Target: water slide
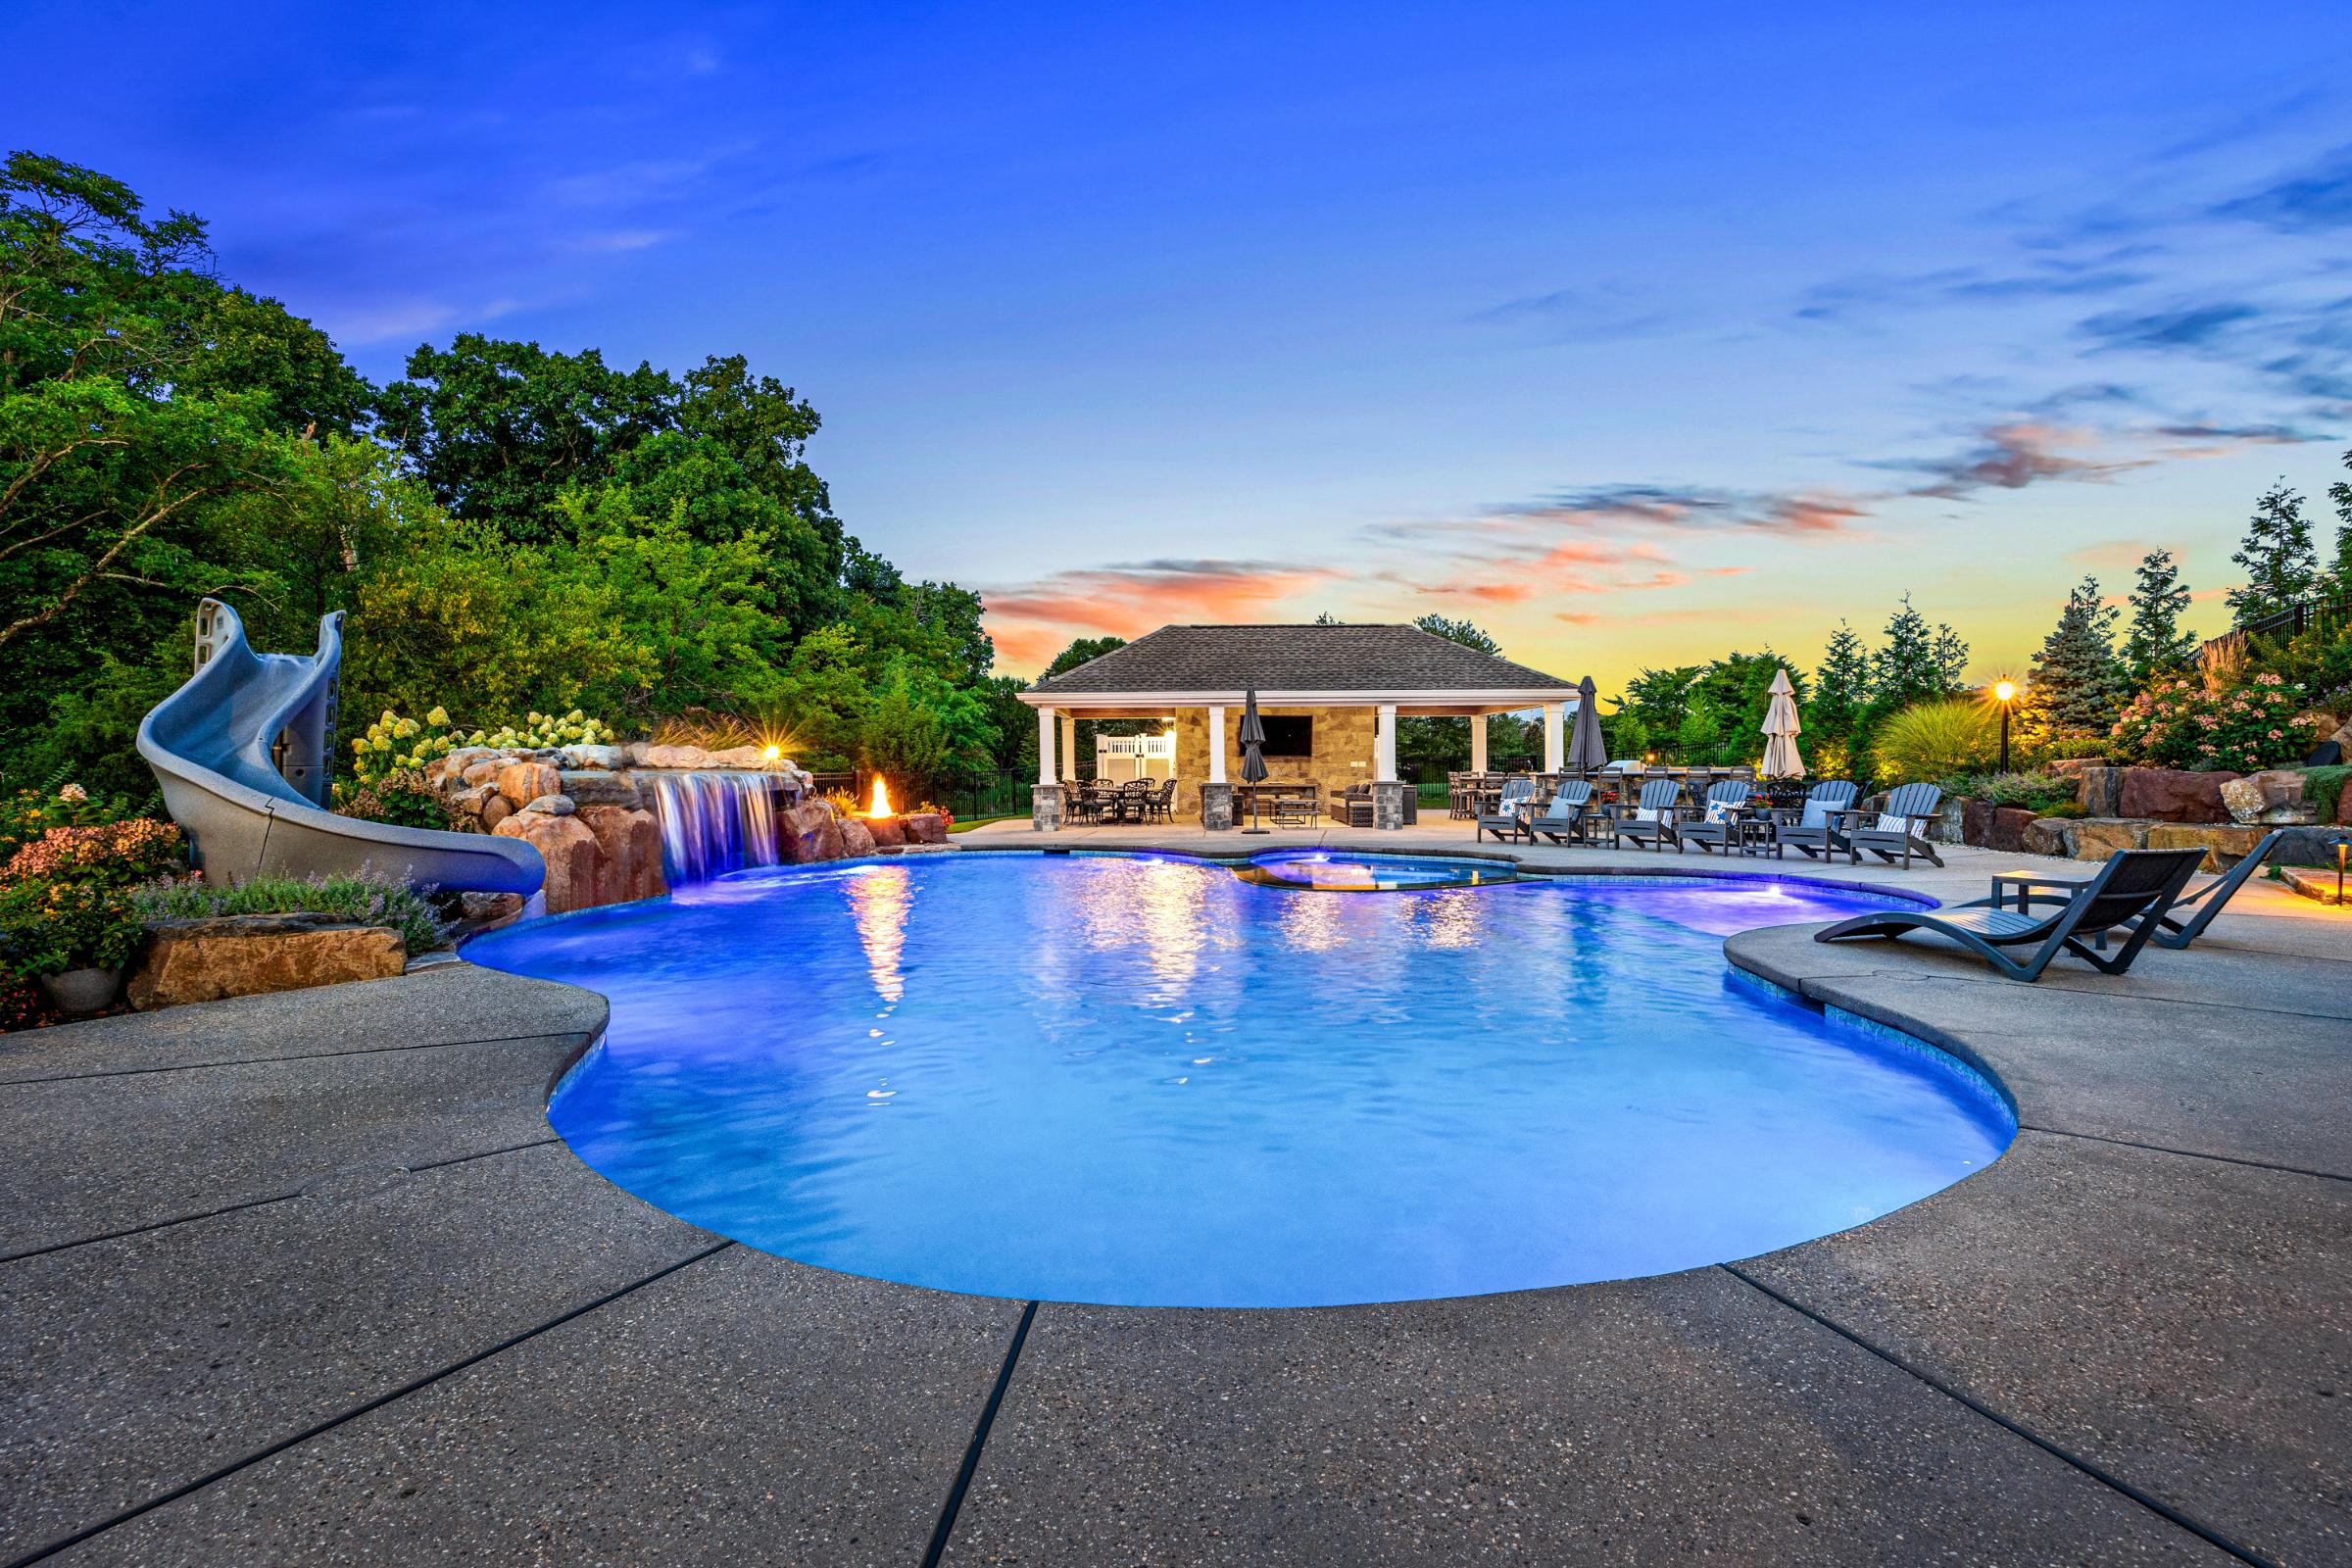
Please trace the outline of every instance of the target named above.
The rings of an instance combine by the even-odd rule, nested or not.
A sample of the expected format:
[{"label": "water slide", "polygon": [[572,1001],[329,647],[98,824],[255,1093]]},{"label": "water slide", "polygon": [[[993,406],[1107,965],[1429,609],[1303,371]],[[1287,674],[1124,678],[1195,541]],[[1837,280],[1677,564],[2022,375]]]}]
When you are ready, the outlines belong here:
[{"label": "water slide", "polygon": [[544,862],[535,849],[517,839],[393,826],[334,814],[329,810],[342,612],[322,616],[316,656],[258,654],[249,646],[239,617],[228,606],[208,598],[199,605],[194,674],[141,721],[136,746],[160,782],[170,813],[189,837],[196,862],[211,879],[234,884],[261,874],[302,875],[371,870],[445,889],[533,894],[544,880]]}]

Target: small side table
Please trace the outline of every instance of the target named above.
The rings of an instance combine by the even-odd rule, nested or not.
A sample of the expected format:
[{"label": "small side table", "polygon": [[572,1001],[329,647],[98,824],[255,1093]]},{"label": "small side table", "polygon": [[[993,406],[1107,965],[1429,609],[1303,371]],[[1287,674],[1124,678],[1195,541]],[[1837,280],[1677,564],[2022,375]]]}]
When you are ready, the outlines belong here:
[{"label": "small side table", "polygon": [[2004,908],[2004,889],[2015,889],[2017,912],[2031,914],[2033,894],[2036,891],[2059,891],[2069,897],[2089,884],[2092,878],[2060,878],[2037,872],[2018,870],[1991,873],[1991,902],[1994,908]]}]

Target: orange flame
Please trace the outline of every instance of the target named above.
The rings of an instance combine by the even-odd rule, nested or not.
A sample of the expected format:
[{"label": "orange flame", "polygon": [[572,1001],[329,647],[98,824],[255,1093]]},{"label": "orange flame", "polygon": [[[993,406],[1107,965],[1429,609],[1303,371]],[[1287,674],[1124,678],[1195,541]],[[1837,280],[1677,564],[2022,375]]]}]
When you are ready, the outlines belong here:
[{"label": "orange flame", "polygon": [[863,814],[868,817],[888,817],[894,814],[886,783],[882,777],[875,776],[869,808]]}]

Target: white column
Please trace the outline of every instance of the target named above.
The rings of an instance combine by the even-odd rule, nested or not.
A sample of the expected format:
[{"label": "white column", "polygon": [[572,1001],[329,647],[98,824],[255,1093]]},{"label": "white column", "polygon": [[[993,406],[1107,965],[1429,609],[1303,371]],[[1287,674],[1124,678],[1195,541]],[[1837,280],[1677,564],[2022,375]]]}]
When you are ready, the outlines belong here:
[{"label": "white column", "polygon": [[1226,754],[1225,707],[1213,704],[1207,710],[1208,753],[1208,783],[1221,785],[1227,782],[1225,769]]},{"label": "white column", "polygon": [[1079,760],[1077,754],[1076,719],[1073,713],[1064,710],[1060,715],[1060,763],[1062,771],[1067,778],[1074,781],[1079,777]]},{"label": "white column", "polygon": [[1395,705],[1379,705],[1376,710],[1375,764],[1375,783],[1396,780],[1396,710]]},{"label": "white column", "polygon": [[1038,712],[1038,748],[1039,769],[1037,782],[1041,785],[1054,785],[1059,782],[1054,760],[1056,710],[1051,708],[1039,708]]},{"label": "white column", "polygon": [[1488,770],[1489,761],[1488,741],[1488,714],[1476,713],[1469,716],[1470,732],[1470,771],[1483,773]]},{"label": "white column", "polygon": [[1544,704],[1544,757],[1543,772],[1557,773],[1564,767],[1564,741],[1563,705],[1559,703]]}]

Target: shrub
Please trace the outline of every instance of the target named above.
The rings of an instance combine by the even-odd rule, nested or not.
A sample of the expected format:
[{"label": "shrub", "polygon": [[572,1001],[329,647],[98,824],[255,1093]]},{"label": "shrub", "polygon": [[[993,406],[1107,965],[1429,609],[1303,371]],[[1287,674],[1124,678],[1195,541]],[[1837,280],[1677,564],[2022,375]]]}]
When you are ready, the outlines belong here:
[{"label": "shrub", "polygon": [[2080,814],[2077,781],[2064,775],[2046,772],[2013,772],[1967,775],[1946,782],[1946,794],[1985,800],[1992,806],[2033,809],[2039,815]]},{"label": "shrub", "polygon": [[1998,755],[1998,714],[1978,701],[1959,699],[1920,704],[1897,712],[1881,727],[1873,745],[1880,764],[1897,782],[1938,779],[1982,769]]},{"label": "shrub", "polygon": [[2296,760],[2308,752],[2314,737],[2308,726],[2295,723],[2294,716],[2304,706],[2304,687],[2265,670],[2238,687],[2214,693],[2193,676],[2161,679],[2128,706],[2111,732],[2114,749],[2124,759],[2173,767],[2219,767],[2249,771]]},{"label": "shrub", "polygon": [[420,721],[400,716],[387,708],[352,745],[355,759],[354,771],[362,786],[374,785],[397,773],[414,772],[452,750],[457,741],[445,710],[437,706]]},{"label": "shrub", "polygon": [[122,820],[137,814],[124,797],[102,800],[91,796],[77,784],[65,783],[37,790],[22,789],[0,800],[0,864],[5,864],[24,844],[40,838],[50,827],[88,826]]},{"label": "shrub", "polygon": [[0,887],[0,949],[11,976],[21,980],[85,966],[120,967],[139,949],[143,927],[129,889],[101,879],[30,877]]},{"label": "shrub", "polygon": [[150,819],[136,818],[125,821],[78,826],[49,827],[39,838],[19,848],[0,871],[0,882],[87,883],[96,886],[123,886],[161,873],[180,862],[183,840],[177,827]]},{"label": "shrub", "polygon": [[466,744],[513,749],[544,750],[576,745],[611,745],[616,737],[611,726],[575,709],[564,714],[553,715],[528,711],[524,727],[518,730],[510,723],[494,731],[477,730],[464,740]]},{"label": "shrub", "polygon": [[335,792],[336,810],[345,816],[392,825],[442,830],[462,830],[469,820],[454,809],[420,773],[405,770],[387,775],[374,783],[352,786],[337,784]]},{"label": "shrub", "polygon": [[133,891],[132,902],[140,920],[186,919],[227,915],[316,912],[367,925],[389,927],[399,932],[411,956],[444,946],[451,930],[439,917],[428,898],[404,882],[365,872],[306,877],[259,877],[233,887],[217,886],[198,879],[152,882]]},{"label": "shrub", "polygon": [[2312,768],[2305,773],[2305,798],[2319,806],[2323,821],[2342,822],[2343,795],[2348,781],[2352,781],[2352,763]]}]

